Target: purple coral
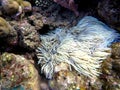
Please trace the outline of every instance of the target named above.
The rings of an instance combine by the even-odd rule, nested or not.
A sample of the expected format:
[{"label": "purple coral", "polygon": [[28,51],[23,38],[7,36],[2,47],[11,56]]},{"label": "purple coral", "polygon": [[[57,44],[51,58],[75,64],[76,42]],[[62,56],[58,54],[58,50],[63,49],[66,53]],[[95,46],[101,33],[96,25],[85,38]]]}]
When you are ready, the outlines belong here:
[{"label": "purple coral", "polygon": [[52,0],[55,2],[66,8],[68,8],[68,9],[73,11],[77,17],[78,15],[79,17],[79,13],[77,9],[77,4],[75,4],[74,0]]}]

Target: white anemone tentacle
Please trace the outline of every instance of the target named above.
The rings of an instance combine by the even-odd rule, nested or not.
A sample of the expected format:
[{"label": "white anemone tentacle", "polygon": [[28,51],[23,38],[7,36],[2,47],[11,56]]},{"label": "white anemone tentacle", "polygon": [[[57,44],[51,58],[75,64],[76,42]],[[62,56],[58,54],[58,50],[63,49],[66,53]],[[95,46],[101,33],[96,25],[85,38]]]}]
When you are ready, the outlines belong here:
[{"label": "white anemone tentacle", "polygon": [[98,76],[99,76],[100,72],[98,69],[100,69],[101,65],[101,62],[105,59],[110,55],[111,55],[111,48],[109,47],[112,42],[117,38],[120,36],[116,31],[108,27],[103,23],[99,21],[95,18],[90,16],[87,16],[82,19],[82,21],[81,19],[77,25],[69,29],[61,29],[57,28],[56,30],[51,32],[46,35],[40,35],[41,40],[41,46],[36,50],[38,59],[39,59],[38,64],[40,64],[42,66],[41,71],[45,74],[47,78],[52,78],[52,77],[54,73],[55,66],[63,62],[67,63],[68,64],[74,68],[79,73],[84,75],[90,78],[94,78]]}]

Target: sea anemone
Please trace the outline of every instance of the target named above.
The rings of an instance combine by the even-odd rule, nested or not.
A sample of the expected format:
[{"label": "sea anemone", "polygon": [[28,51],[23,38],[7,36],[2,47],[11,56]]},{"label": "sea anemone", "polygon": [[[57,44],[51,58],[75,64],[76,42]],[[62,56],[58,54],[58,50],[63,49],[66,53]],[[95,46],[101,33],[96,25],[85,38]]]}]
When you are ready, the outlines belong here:
[{"label": "sea anemone", "polygon": [[[68,64],[74,68],[78,73],[86,76],[90,78],[95,78],[100,75],[100,71],[99,70],[101,66],[101,62],[109,56],[111,55],[111,48],[109,47],[112,42],[114,42],[115,39],[119,37],[119,34],[115,32],[116,31],[108,27],[103,23],[99,21],[95,18],[90,16],[86,16],[82,20],[81,19],[77,25],[69,29],[62,29],[58,28],[55,30],[50,32],[45,35],[40,35],[41,40],[41,44],[36,51],[37,52],[37,56],[39,60],[38,63],[39,64],[41,65],[41,72],[45,74],[47,78],[51,79],[52,78],[54,73],[55,73],[55,67],[61,63],[63,62]],[[70,69],[72,69],[71,67]]]}]

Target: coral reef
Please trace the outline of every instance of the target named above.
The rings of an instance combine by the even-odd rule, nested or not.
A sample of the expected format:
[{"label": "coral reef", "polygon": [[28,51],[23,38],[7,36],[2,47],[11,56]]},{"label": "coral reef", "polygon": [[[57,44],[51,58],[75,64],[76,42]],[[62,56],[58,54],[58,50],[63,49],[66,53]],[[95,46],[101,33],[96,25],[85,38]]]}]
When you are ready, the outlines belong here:
[{"label": "coral reef", "polygon": [[40,81],[39,83],[39,76],[37,71],[32,63],[28,60],[21,56],[10,53],[3,53],[0,57],[0,64],[1,72],[0,70],[1,75],[0,84],[1,82],[1,87],[4,88],[9,88],[13,89],[12,88],[20,85],[24,86],[25,90],[39,90],[40,86],[39,88]]},{"label": "coral reef", "polygon": [[[115,31],[103,24],[106,23],[110,26],[119,30],[119,13],[120,9],[119,4],[119,0],[0,0],[0,90],[120,90],[120,47],[119,36],[116,40],[115,38],[120,35]],[[94,16],[105,23],[103,23],[94,18],[89,16]],[[73,15],[77,12],[79,12],[79,16],[75,15]]]},{"label": "coral reef", "polygon": [[67,19],[60,17],[60,15],[59,14],[54,12],[54,14],[56,14],[53,18],[53,16],[48,17],[39,13],[36,13],[28,17],[28,22],[32,24],[33,26],[34,24],[35,29],[41,33],[46,32],[52,30],[57,27],[68,27],[72,26],[72,20],[76,19],[75,18],[71,16],[72,17],[67,17],[66,15]]},{"label": "coral reef", "polygon": [[115,31],[108,27],[104,24],[96,19],[92,17],[88,16],[89,17],[84,17],[76,26],[68,30],[62,29],[58,29],[46,35],[42,35],[40,36],[41,40],[41,43],[37,50],[36,50],[38,58],[39,59],[38,64],[40,64],[42,68],[41,69],[42,73],[44,73],[45,74],[47,78],[52,78],[52,77],[54,73],[54,68],[62,62],[68,63],[70,65],[77,71],[81,74],[82,74],[90,78],[96,78],[100,73],[98,70],[98,68],[100,68],[102,60],[106,58],[111,54],[111,50],[108,46],[111,42],[115,41],[113,40],[119,36],[119,34],[115,32]]}]

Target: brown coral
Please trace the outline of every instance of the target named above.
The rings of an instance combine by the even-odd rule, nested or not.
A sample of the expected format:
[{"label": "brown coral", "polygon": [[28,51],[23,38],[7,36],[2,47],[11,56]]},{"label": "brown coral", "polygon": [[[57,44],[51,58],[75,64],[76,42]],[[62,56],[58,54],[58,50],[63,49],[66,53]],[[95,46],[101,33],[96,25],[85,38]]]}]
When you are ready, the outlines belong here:
[{"label": "brown coral", "polygon": [[26,12],[28,12],[32,10],[32,6],[31,5],[28,1],[20,0],[1,0],[2,8],[3,6],[3,11],[9,15],[12,15],[10,16],[15,15],[15,17],[17,17]]},{"label": "brown coral", "polygon": [[[6,42],[9,44],[15,45],[17,42],[17,33],[15,29],[4,19],[1,17],[0,18],[0,39],[2,39]],[[3,39],[3,38],[4,38],[5,39]]]}]

